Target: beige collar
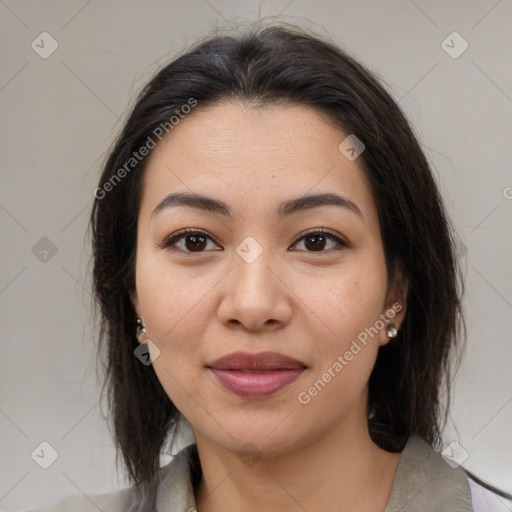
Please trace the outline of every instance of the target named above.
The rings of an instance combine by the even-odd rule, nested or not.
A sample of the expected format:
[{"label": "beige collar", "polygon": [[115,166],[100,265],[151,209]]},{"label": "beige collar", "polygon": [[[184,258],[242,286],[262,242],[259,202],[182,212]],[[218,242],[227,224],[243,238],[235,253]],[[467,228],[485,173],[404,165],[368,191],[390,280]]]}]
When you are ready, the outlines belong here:
[{"label": "beige collar", "polygon": [[467,475],[461,467],[452,467],[424,440],[420,437],[415,435],[410,437],[402,453],[395,477],[389,501],[384,512],[429,512],[434,511],[469,512],[473,511],[471,496]]},{"label": "beige collar", "polygon": [[[453,468],[419,436],[411,436],[403,450],[396,474],[389,501],[384,512],[428,512],[446,510],[453,512],[473,512],[467,475],[461,467]],[[156,492],[156,512],[184,512],[195,511],[195,498],[190,469],[191,462],[197,459],[196,445],[192,444],[184,448],[173,458],[172,462],[159,472],[158,485]]]}]

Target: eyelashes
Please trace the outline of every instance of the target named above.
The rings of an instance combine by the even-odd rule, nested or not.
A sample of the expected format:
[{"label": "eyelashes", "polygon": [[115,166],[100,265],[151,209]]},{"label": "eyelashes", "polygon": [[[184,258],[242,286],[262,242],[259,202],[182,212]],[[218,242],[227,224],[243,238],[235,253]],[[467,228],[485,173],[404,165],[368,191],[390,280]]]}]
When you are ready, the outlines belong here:
[{"label": "eyelashes", "polygon": [[[209,235],[203,231],[197,230],[190,228],[186,228],[174,234],[167,238],[160,244],[157,245],[163,249],[170,248],[176,245],[176,243],[184,239],[188,238],[194,242],[192,243],[199,243],[199,245],[203,245],[205,240],[209,240],[214,242],[217,246],[217,244],[214,239]],[[206,252],[204,251],[189,251],[182,249],[178,249],[187,252]]]},{"label": "eyelashes", "polygon": [[[211,252],[207,245],[211,242],[214,246],[220,246],[213,237],[203,231],[191,228],[186,228],[168,237],[162,242],[156,245],[162,249],[171,249],[190,254],[200,254],[206,252]],[[347,242],[335,234],[328,230],[321,228],[316,228],[300,235],[294,243],[292,247],[303,241],[314,242],[304,246],[312,248],[315,250],[305,250],[301,252],[318,253],[330,253],[334,250],[338,250],[350,246]],[[335,247],[328,247],[327,250],[323,250],[328,243],[327,241],[333,243]],[[187,245],[187,241],[191,243],[192,251]],[[178,247],[179,243],[183,247]],[[223,250],[217,248],[213,250]]]}]

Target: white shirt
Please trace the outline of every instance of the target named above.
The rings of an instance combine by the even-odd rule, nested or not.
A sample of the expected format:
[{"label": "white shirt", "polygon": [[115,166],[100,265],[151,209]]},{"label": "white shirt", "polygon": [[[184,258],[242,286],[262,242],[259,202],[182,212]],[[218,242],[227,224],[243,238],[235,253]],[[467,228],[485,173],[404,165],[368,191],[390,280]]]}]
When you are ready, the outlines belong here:
[{"label": "white shirt", "polygon": [[471,493],[473,508],[474,512],[512,512],[512,501],[501,497],[490,491],[469,478],[468,481]]}]

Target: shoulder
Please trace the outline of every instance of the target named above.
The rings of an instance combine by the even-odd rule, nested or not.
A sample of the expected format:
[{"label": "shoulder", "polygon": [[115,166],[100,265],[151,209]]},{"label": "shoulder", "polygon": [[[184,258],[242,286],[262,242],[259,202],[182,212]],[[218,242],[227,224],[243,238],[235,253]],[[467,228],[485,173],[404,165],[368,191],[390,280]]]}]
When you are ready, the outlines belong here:
[{"label": "shoulder", "polygon": [[474,512],[509,512],[512,508],[512,501],[498,495],[476,482],[470,478],[468,478],[468,482],[471,493],[472,503]]},{"label": "shoulder", "polygon": [[103,512],[124,512],[128,511],[135,498],[135,489],[132,487],[105,494],[91,495],[76,495],[65,497],[48,507],[33,509],[27,512],[98,512],[99,509]]},{"label": "shoulder", "polygon": [[397,469],[386,512],[409,511],[419,512],[437,510],[451,510],[459,512],[473,512],[467,475],[461,467],[455,467],[451,465],[420,436],[411,435],[402,453]]},{"label": "shoulder", "polygon": [[512,501],[502,497],[472,478],[467,470],[458,464],[456,460],[451,460],[437,451],[420,436],[414,435],[409,439],[403,452],[397,471],[391,495],[391,505],[385,512],[392,512],[405,509],[417,511],[430,510],[450,510],[478,512],[512,512]]}]

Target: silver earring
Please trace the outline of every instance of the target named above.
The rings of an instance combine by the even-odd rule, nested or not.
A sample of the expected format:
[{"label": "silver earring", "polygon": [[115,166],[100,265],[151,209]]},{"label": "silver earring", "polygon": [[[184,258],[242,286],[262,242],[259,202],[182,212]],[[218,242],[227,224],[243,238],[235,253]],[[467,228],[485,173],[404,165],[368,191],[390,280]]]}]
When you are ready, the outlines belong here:
[{"label": "silver earring", "polygon": [[394,324],[391,324],[387,326],[386,333],[387,337],[391,339],[392,338],[396,337],[398,330]]},{"label": "silver earring", "polygon": [[139,343],[144,343],[145,341],[144,336],[147,336],[147,331],[142,322],[142,318],[137,318],[137,323],[136,336]]}]

